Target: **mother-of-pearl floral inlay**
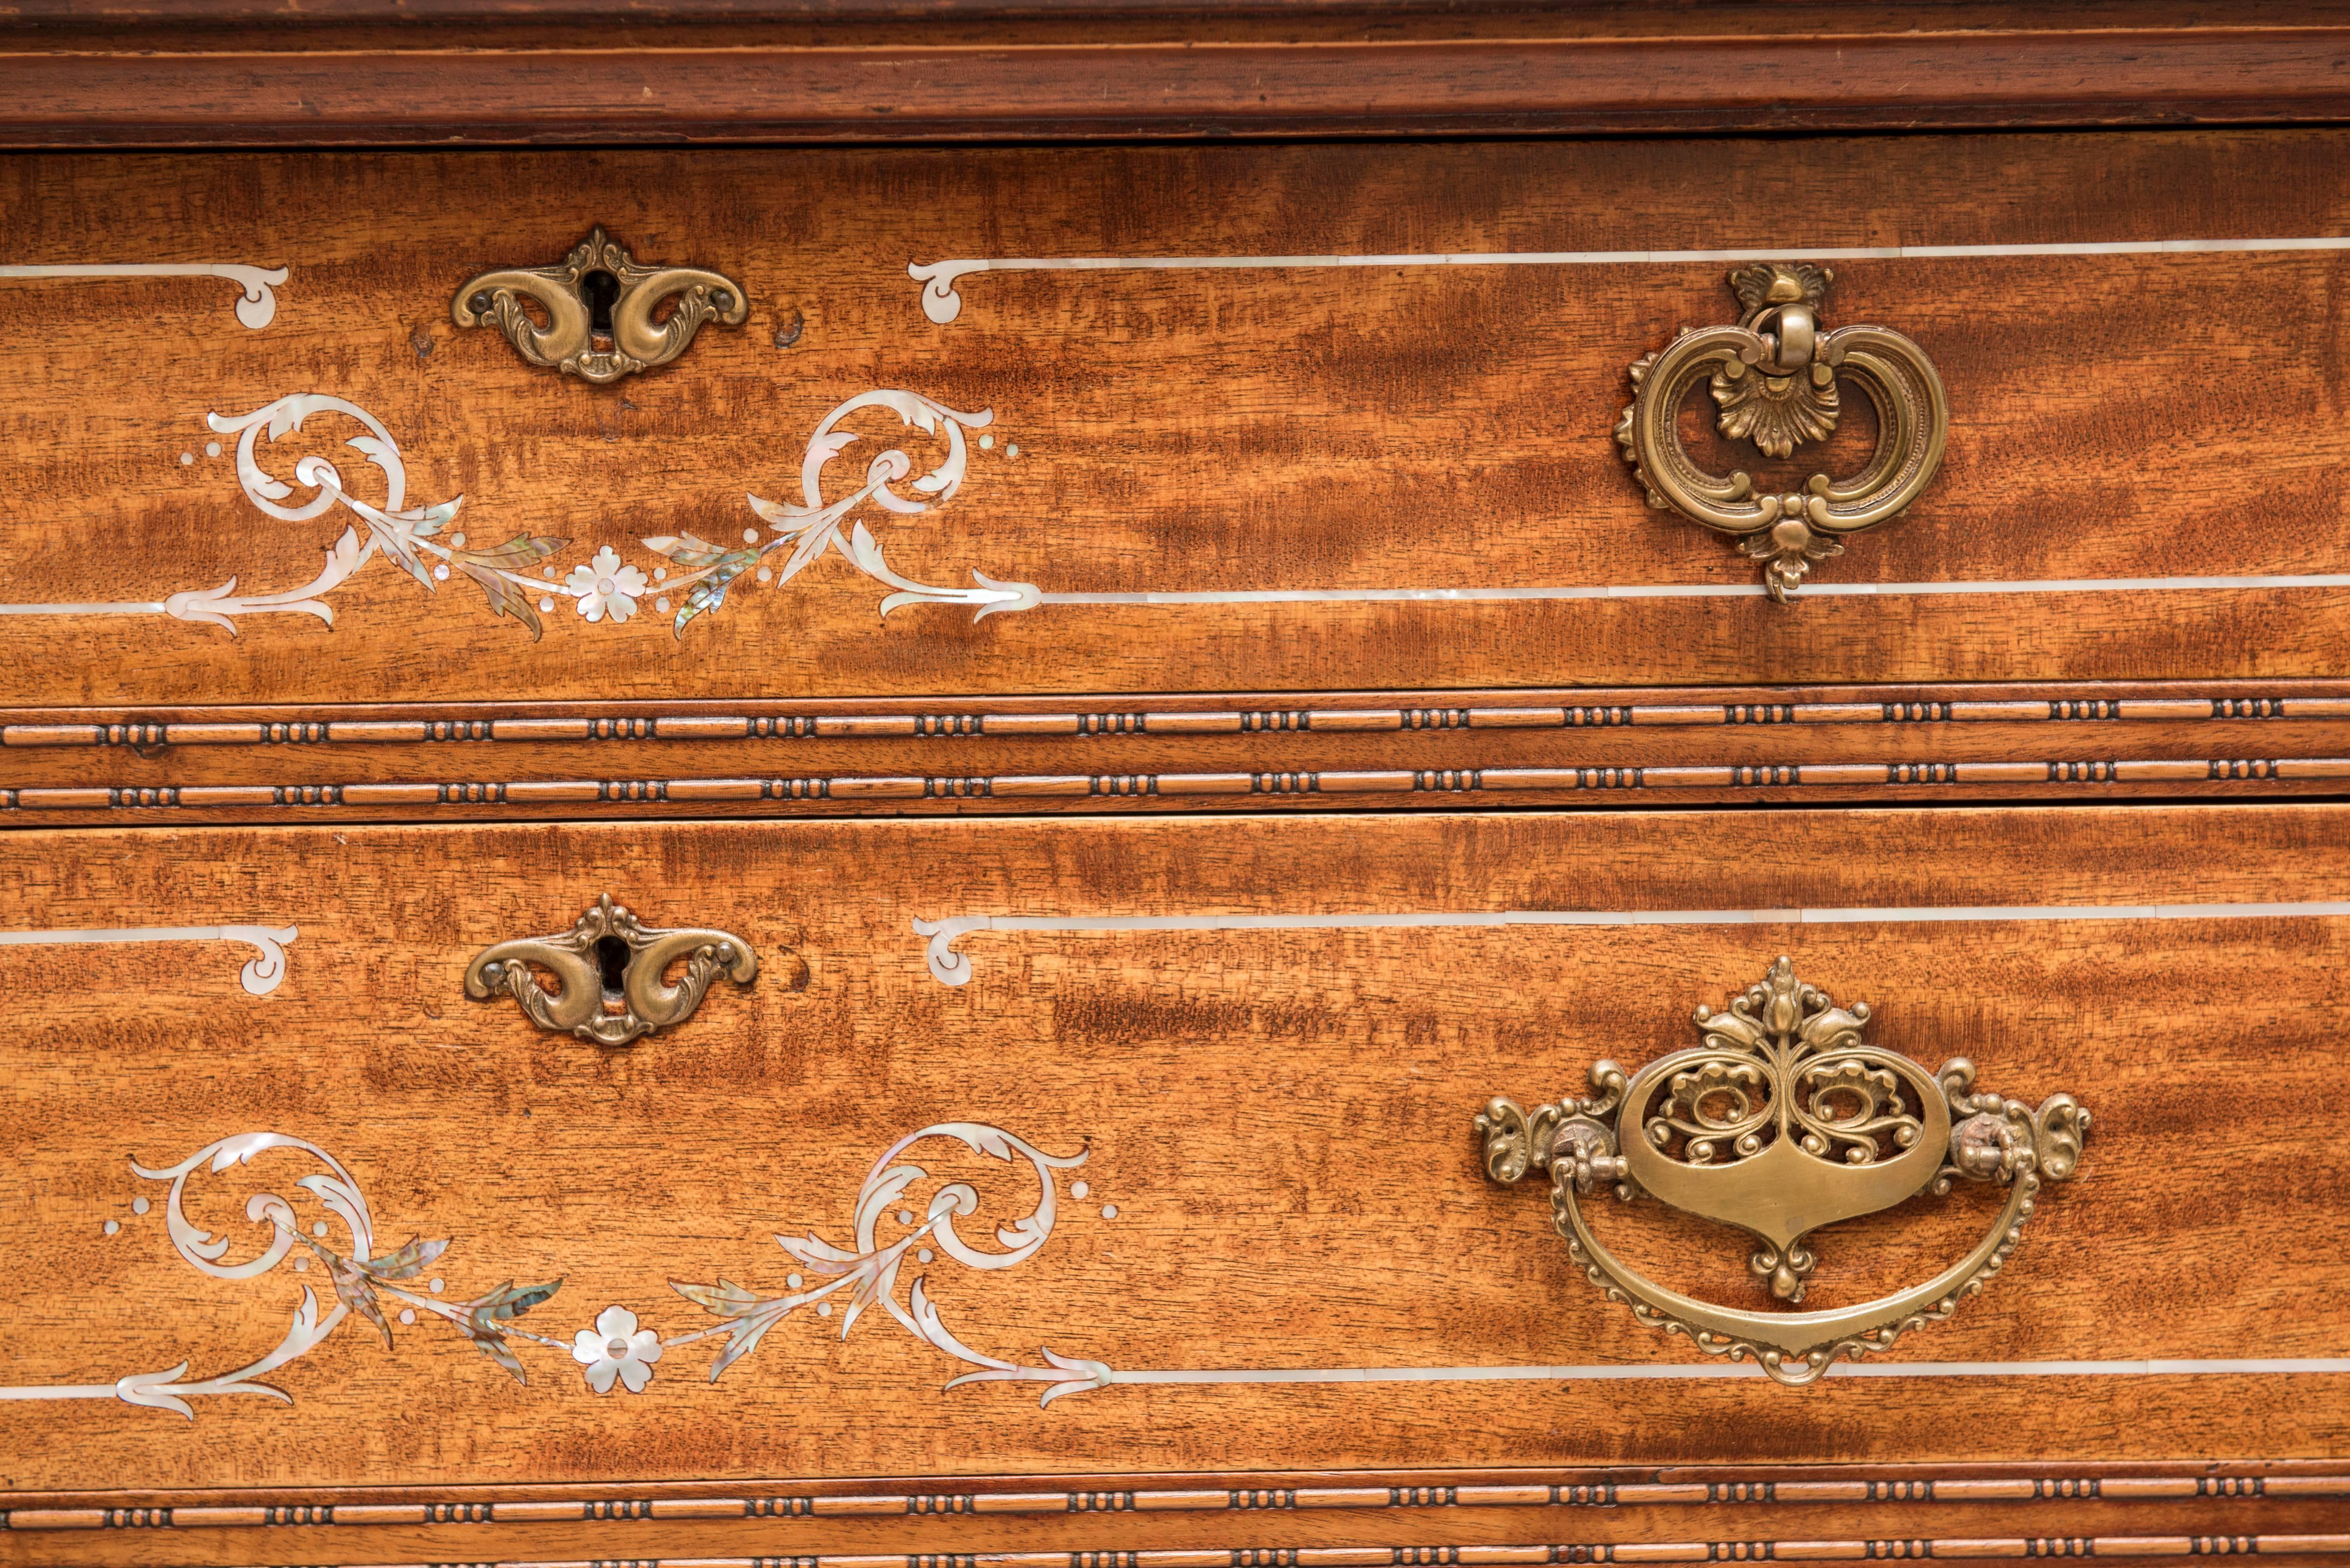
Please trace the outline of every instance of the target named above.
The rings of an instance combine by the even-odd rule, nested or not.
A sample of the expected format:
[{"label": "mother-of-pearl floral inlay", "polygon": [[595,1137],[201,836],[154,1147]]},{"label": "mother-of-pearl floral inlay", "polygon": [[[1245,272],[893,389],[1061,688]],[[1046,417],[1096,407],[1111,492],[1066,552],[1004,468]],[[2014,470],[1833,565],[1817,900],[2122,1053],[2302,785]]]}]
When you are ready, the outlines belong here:
[{"label": "mother-of-pearl floral inlay", "polygon": [[[303,1282],[290,1328],[276,1348],[255,1361],[192,1382],[182,1382],[190,1360],[160,1371],[127,1373],[109,1382],[0,1386],[0,1401],[110,1398],[193,1417],[192,1398],[252,1394],[291,1403],[288,1393],[261,1378],[316,1349],[354,1314],[376,1327],[388,1351],[394,1341],[386,1303],[394,1303],[404,1324],[423,1314],[439,1318],[521,1382],[525,1373],[509,1341],[519,1338],[568,1351],[567,1345],[515,1327],[512,1322],[554,1295],[562,1282],[519,1284],[511,1280],[479,1296],[453,1303],[438,1299],[439,1278],[420,1291],[413,1282],[450,1248],[449,1241],[415,1238],[379,1254],[374,1221],[356,1179],[335,1158],[314,1143],[267,1130],[220,1138],[165,1169],[131,1166],[139,1177],[170,1183],[164,1224],[180,1259],[204,1275],[225,1281],[248,1281],[271,1272],[291,1259],[294,1271],[307,1272],[314,1261],[335,1299],[322,1314],[317,1290]],[[307,1224],[293,1202],[272,1192],[255,1190],[243,1207],[248,1220],[267,1230],[261,1251],[239,1262],[224,1262],[233,1242],[190,1220],[182,1205],[190,1177],[203,1168],[216,1175],[279,1149],[298,1151],[324,1168],[294,1183],[316,1200],[327,1217]],[[328,1241],[338,1222],[348,1240],[338,1249]]]},{"label": "mother-of-pearl floral inlay", "polygon": [[[978,619],[996,611],[1033,607],[1038,601],[1035,585],[997,582],[974,569],[975,588],[936,587],[905,577],[889,567],[867,522],[854,515],[866,503],[899,516],[920,515],[952,498],[967,475],[971,450],[965,433],[992,424],[993,410],[961,413],[929,397],[903,390],[876,389],[839,403],[818,423],[806,446],[799,474],[802,496],[798,504],[769,502],[755,494],[745,496],[754,513],[770,524],[775,536],[764,541],[751,529],[739,548],[715,545],[691,535],[647,537],[642,544],[686,570],[664,586],[687,591],[672,624],[680,638],[691,620],[722,608],[730,586],[747,570],[779,587],[834,550],[867,576],[898,590],[880,600],[880,614],[911,603],[972,606]],[[912,459],[898,447],[883,450],[867,463],[862,484],[827,502],[822,479],[827,466],[861,436],[840,426],[847,417],[870,408],[895,412],[905,426],[944,439],[947,452],[938,464],[912,480],[909,496],[892,487],[913,471]],[[789,547],[779,567],[763,563]]]},{"label": "mother-of-pearl floral inlay", "polygon": [[[617,1381],[632,1392],[642,1392],[665,1350],[716,1336],[726,1342],[708,1368],[710,1381],[754,1350],[768,1331],[793,1313],[810,1309],[820,1318],[838,1314],[842,1339],[869,1307],[879,1306],[912,1335],[977,1370],[954,1377],[945,1386],[993,1381],[1045,1382],[1044,1405],[1070,1392],[1105,1386],[1111,1370],[1102,1363],[1040,1351],[1045,1366],[1021,1364],[971,1348],[947,1328],[921,1275],[913,1278],[901,1303],[897,1285],[908,1262],[926,1266],[942,1256],[967,1268],[989,1272],[1011,1268],[1035,1256],[1050,1239],[1059,1209],[1055,1173],[1082,1166],[1087,1155],[1053,1156],[999,1127],[961,1122],[931,1125],[901,1137],[878,1158],[858,1190],[852,1210],[853,1247],[838,1247],[812,1231],[799,1237],[778,1234],[775,1241],[794,1262],[824,1282],[811,1284],[796,1271],[786,1275],[784,1292],[766,1296],[721,1277],[713,1285],[671,1281],[671,1289],[723,1321],[714,1326],[664,1336],[638,1326],[638,1314],[622,1305],[608,1306],[576,1338],[574,1353],[592,1390],[608,1393]],[[1025,1214],[995,1226],[996,1251],[973,1246],[957,1231],[956,1219],[975,1214],[983,1202],[975,1187],[959,1180],[940,1185],[917,1207],[909,1193],[931,1178],[925,1168],[899,1158],[931,1138],[958,1141],[975,1153],[1010,1163],[1024,1161],[1037,1180],[1037,1198]],[[1078,1181],[1071,1195],[1083,1196],[1087,1184]]]},{"label": "mother-of-pearl floral inlay", "polygon": [[[380,555],[393,561],[431,594],[455,573],[479,586],[495,614],[515,618],[536,639],[557,596],[572,598],[587,621],[625,621],[647,584],[639,569],[623,565],[609,547],[564,578],[546,562],[568,545],[567,539],[519,534],[493,547],[470,545],[464,533],[452,531],[465,497],[419,508],[407,505],[407,471],[399,444],[384,423],[366,410],[340,397],[308,392],[283,397],[244,415],[207,415],[210,431],[236,437],[233,462],[244,500],[274,520],[306,524],[338,509],[354,519],[328,548],[317,575],[296,587],[240,594],[236,576],[217,587],[178,591],[158,601],[0,603],[0,615],[160,616],[217,626],[234,634],[242,617],[275,614],[307,615],[332,625],[336,611],[325,599]],[[293,463],[291,483],[265,468],[259,444],[305,431],[306,422],[323,414],[354,421],[360,429],[342,443],[381,473],[385,500],[377,506],[352,493],[333,460],[314,452]],[[309,493],[296,499],[296,483]]]}]

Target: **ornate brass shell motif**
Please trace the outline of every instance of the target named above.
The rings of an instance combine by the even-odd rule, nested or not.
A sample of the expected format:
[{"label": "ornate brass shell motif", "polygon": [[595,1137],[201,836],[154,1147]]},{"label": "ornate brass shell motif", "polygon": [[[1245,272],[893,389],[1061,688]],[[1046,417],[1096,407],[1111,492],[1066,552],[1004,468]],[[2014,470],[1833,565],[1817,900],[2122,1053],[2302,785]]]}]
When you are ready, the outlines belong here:
[{"label": "ornate brass shell motif", "polygon": [[[558,265],[533,269],[504,269],[482,273],[463,284],[452,300],[452,317],[460,328],[494,323],[527,362],[604,385],[677,358],[709,320],[739,327],[747,317],[747,301],[740,285],[716,272],[693,268],[641,266],[598,226]],[[525,296],[546,312],[547,326],[537,326],[521,302]],[[674,296],[676,301],[665,319],[653,320],[655,306]]]},{"label": "ornate brass shell motif", "polygon": [[[567,932],[498,943],[483,950],[470,962],[464,979],[465,994],[478,1002],[508,993],[543,1030],[565,1032],[605,1045],[621,1045],[689,1018],[720,972],[743,986],[756,978],[759,960],[742,939],[714,929],[650,929],[607,893]],[[663,983],[664,971],[681,958],[686,966],[675,987]],[[550,992],[532,971],[544,970],[555,978],[558,988]]]},{"label": "ornate brass shell motif", "polygon": [[[1949,421],[1947,396],[1933,366],[1915,342],[1898,333],[1869,325],[1819,331],[1816,315],[1834,274],[1804,263],[1757,263],[1731,274],[1730,282],[1746,313],[1738,325],[1683,330],[1670,345],[1629,367],[1636,397],[1620,417],[1614,434],[1652,507],[1675,510],[1697,523],[1736,537],[1742,552],[1764,563],[1764,583],[1773,598],[1783,603],[1815,561],[1842,553],[1837,538],[1898,516],[1934,477],[1944,450]],[[1751,475],[1740,470],[1723,477],[1699,468],[1680,443],[1676,423],[1683,400],[1700,379],[1708,377],[1721,433],[1780,459],[1834,432],[1841,410],[1839,373],[1858,383],[1875,406],[1878,422],[1877,451],[1860,472],[1843,481],[1814,473],[1803,493],[1756,495]]]},{"label": "ornate brass shell motif", "polygon": [[[1553,1178],[1553,1224],[1590,1282],[1650,1327],[1688,1335],[1699,1349],[1735,1360],[1752,1358],[1781,1384],[1814,1382],[1837,1359],[1857,1360],[1921,1325],[1944,1319],[1998,1272],[2017,1244],[2043,1182],[2071,1178],[2091,1120],[2071,1095],[2056,1094],[2039,1106],[1972,1091],[1974,1066],[1959,1057],[1929,1075],[1917,1062],[1863,1040],[1869,1007],[1839,1008],[1826,993],[1800,981],[1782,956],[1762,981],[1731,999],[1726,1013],[1696,1009],[1700,1045],[1664,1056],[1630,1076],[1608,1060],[1591,1066],[1592,1095],[1527,1111],[1498,1097],[1475,1117],[1489,1176],[1508,1185],[1545,1166]],[[1960,1260],[1921,1285],[1845,1309],[1809,1313],[1737,1310],[1698,1301],[1655,1284],[1625,1265],[1596,1241],[1578,1201],[1607,1183],[1627,1202],[1645,1192],[1673,1207],[1745,1230],[1759,1242],[1748,1262],[1762,1289],[1792,1306],[1801,1302],[1817,1258],[1805,1242],[1815,1229],[1891,1207],[1926,1190],[1944,1196],[1958,1179],[2004,1185],[2008,1199],[1986,1236]]]}]

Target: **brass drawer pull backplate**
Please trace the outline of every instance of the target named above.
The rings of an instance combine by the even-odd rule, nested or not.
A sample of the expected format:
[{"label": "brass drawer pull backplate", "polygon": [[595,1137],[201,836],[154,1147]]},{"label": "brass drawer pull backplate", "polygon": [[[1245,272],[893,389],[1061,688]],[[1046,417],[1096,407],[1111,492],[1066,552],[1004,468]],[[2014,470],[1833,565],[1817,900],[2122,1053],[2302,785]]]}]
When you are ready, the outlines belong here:
[{"label": "brass drawer pull backplate", "polygon": [[[1947,394],[1933,366],[1918,345],[1898,332],[1869,325],[1821,331],[1816,315],[1834,274],[1805,263],[1756,263],[1731,274],[1730,282],[1746,313],[1737,325],[1683,330],[1671,344],[1629,367],[1636,397],[1620,416],[1614,434],[1653,508],[1674,510],[1702,525],[1735,536],[1742,552],[1765,563],[1764,583],[1773,599],[1784,602],[1814,561],[1842,553],[1837,537],[1898,517],[1927,488],[1941,461],[1950,424]],[[1857,382],[1875,405],[1879,430],[1875,452],[1860,472],[1844,481],[1815,472],[1800,493],[1760,494],[1744,471],[1719,476],[1699,467],[1681,444],[1676,423],[1683,400],[1700,378],[1709,378],[1720,433],[1783,460],[1803,443],[1827,440],[1839,422],[1841,381]]]},{"label": "brass drawer pull backplate", "polygon": [[[1659,1058],[1631,1076],[1607,1060],[1590,1068],[1594,1095],[1526,1111],[1497,1097],[1475,1119],[1489,1176],[1509,1184],[1546,1165],[1552,1176],[1554,1225],[1591,1282],[1648,1325],[1688,1336],[1699,1349],[1735,1360],[1751,1357],[1781,1384],[1814,1382],[1835,1362],[1887,1347],[1910,1329],[1944,1319],[1997,1273],[2017,1244],[2042,1183],[2073,1176],[2091,1118],[2070,1095],[2056,1094],[2038,1106],[1972,1090],[1975,1068],[1961,1057],[1931,1075],[1913,1060],[1863,1040],[1869,1007],[1839,1008],[1826,993],[1799,980],[1783,956],[1762,981],[1731,1000],[1728,1012],[1695,1012],[1701,1044]],[[1816,1228],[1887,1209],[1926,1190],[1942,1196],[1958,1179],[2005,1185],[2009,1197],[1991,1229],[1966,1256],[1922,1285],[1845,1309],[1807,1313],[1744,1311],[1703,1303],[1652,1283],[1616,1258],[1595,1238],[1579,1201],[1605,1184],[1627,1202],[1645,1192],[1675,1208],[1745,1230],[1759,1241],[1748,1266],[1774,1298],[1799,1303],[1817,1258],[1804,1242]]]},{"label": "brass drawer pull backplate", "polygon": [[[715,929],[650,929],[606,894],[567,932],[497,943],[483,950],[470,962],[463,981],[467,996],[484,1002],[502,993],[514,996],[525,1014],[544,1030],[567,1033],[605,1045],[621,1045],[688,1019],[719,973],[746,986],[758,975],[758,959],[743,939]],[[664,984],[663,971],[682,958],[686,965],[677,985]],[[536,977],[534,968],[552,973],[560,988],[551,993]]]},{"label": "brass drawer pull backplate", "polygon": [[[494,323],[526,361],[602,385],[671,361],[684,352],[704,323],[741,326],[747,318],[747,300],[741,285],[719,273],[697,268],[641,266],[598,226],[561,262],[547,267],[484,271],[460,286],[452,303],[452,317],[460,328]],[[546,327],[536,324],[521,302],[525,296],[536,303],[549,319]],[[665,319],[653,320],[655,307],[674,296],[675,303]]]}]

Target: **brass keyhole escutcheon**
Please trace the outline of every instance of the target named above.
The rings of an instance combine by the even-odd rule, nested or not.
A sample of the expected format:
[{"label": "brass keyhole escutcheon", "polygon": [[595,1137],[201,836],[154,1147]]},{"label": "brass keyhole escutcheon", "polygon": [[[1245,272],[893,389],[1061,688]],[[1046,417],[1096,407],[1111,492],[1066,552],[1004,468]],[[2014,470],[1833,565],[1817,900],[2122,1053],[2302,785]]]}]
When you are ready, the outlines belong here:
[{"label": "brass keyhole escutcheon", "polygon": [[[708,322],[738,327],[748,318],[747,298],[742,286],[722,274],[699,268],[641,266],[598,226],[558,265],[533,269],[502,269],[481,273],[460,286],[452,303],[452,317],[460,328],[494,324],[527,362],[606,385],[677,358]],[[547,320],[542,327],[522,302],[532,301]],[[656,322],[655,313],[664,301],[672,301],[666,316]]]},{"label": "brass keyhole escutcheon", "polygon": [[[622,1045],[690,1018],[721,973],[738,985],[750,985],[760,970],[757,957],[742,939],[716,929],[650,929],[607,893],[566,933],[500,942],[478,953],[465,971],[464,992],[477,1002],[509,994],[537,1026],[608,1045]],[[674,987],[664,982],[664,972],[681,959],[685,968]],[[537,971],[552,976],[557,988],[550,992],[538,978]]]}]

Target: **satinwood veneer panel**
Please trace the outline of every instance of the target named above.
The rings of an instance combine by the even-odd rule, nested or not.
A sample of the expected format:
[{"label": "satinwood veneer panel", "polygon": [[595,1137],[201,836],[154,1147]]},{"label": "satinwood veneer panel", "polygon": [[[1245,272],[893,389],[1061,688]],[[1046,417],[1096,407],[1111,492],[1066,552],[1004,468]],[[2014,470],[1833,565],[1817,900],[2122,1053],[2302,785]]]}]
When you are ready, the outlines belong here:
[{"label": "satinwood veneer panel", "polygon": [[[314,1487],[1316,1468],[2323,1459],[2350,1439],[2334,1355],[2350,1189],[2325,1147],[2331,978],[2350,960],[2342,878],[2350,810],[2264,806],[1016,822],[659,824],[17,834],[0,841],[10,906],[0,968],[18,1020],[0,1045],[12,1156],[0,1168],[0,1319],[10,1325],[7,1484],[20,1490]],[[1841,1002],[1872,1003],[1871,1039],[1927,1064],[1969,1055],[1986,1087],[2035,1101],[2070,1090],[2096,1118],[2078,1178],[2043,1190],[2020,1250],[1981,1294],[1869,1365],[1942,1364],[1946,1376],[1834,1376],[1809,1389],[1713,1375],[1602,1381],[1576,1368],[1718,1368],[1600,1298],[1551,1233],[1544,1194],[1488,1180],[1469,1119],[1496,1092],[1532,1101],[1577,1090],[1596,1056],[1635,1065],[1693,1042],[1690,1013],[1753,982],[1780,953]],[[307,1290],[333,1308],[328,1260],[223,1281],[173,1254],[164,1171],[220,1140],[268,1130],[331,1154],[369,1208],[379,1258],[416,1236],[450,1244],[382,1294],[393,1346],[356,1315],[272,1372],[292,1403],[199,1389],[281,1345]],[[511,999],[465,1000],[466,961],[491,942],[560,930],[606,892],[658,925],[724,929],[764,960],[747,989],[720,980],[689,1021],[617,1051],[533,1027]],[[732,1280],[768,1298],[821,1272],[773,1238],[887,1247],[947,1180],[974,1185],[966,1242],[999,1253],[1037,1235],[995,1230],[1055,1196],[1033,1254],[1000,1271],[910,1259],[890,1299],[921,1324],[913,1276],[959,1352],[870,1306],[853,1326],[803,1303],[712,1382],[719,1322],[670,1287]],[[1939,1271],[1982,1233],[1997,1200],[1969,1185],[1824,1231],[1809,1309],[1860,1301]],[[302,1175],[335,1173],[298,1147],[189,1175],[183,1212],[236,1262],[268,1240],[244,1199],[276,1192],[331,1251],[353,1244]],[[1733,1231],[1611,1201],[1596,1222],[1651,1277],[1731,1303],[1761,1300]],[[946,1123],[1015,1135],[987,1158],[947,1135],[897,1155],[929,1175],[873,1206],[874,1241],[853,1237],[858,1180],[900,1137]],[[469,1334],[443,1310],[511,1282],[559,1289]],[[1266,1372],[1415,1367],[1408,1380],[1274,1382]],[[940,1390],[991,1357],[1035,1377]],[[502,1334],[525,1384],[466,1341]],[[1581,910],[1617,924],[1529,924]],[[2203,1363],[2151,1376],[2119,1363]],[[1171,929],[1084,929],[1137,916]]]},{"label": "satinwood veneer panel", "polygon": [[[2350,132],[2300,130],[2116,135],[889,151],[729,151],[19,157],[0,163],[0,240],[16,265],[214,264],[288,269],[265,327],[242,325],[229,278],[149,277],[0,281],[0,319],[17,370],[0,396],[17,520],[0,537],[0,600],[130,609],[0,617],[12,701],[39,706],[1504,688],[1525,685],[2338,677],[2350,589],[2305,581],[2345,570],[2338,311],[2350,218]],[[1907,516],[1854,539],[1792,607],[1744,597],[1393,602],[1312,596],[1456,589],[1752,589],[1757,568],[1719,537],[1645,504],[1611,438],[1633,358],[1737,312],[1719,261],[963,273],[953,321],[932,321],[909,265],[981,258],[1159,258],[2134,244],[2317,240],[2322,248],[1836,260],[1825,319],[1887,326],[1922,345],[1950,389],[1951,428],[1943,470]],[[549,603],[543,639],[492,612],[461,570],[431,595],[393,560],[371,559],[315,595],[335,622],[204,597],[282,594],[314,581],[353,513],[278,522],[240,492],[232,421],[304,393],[366,410],[404,462],[407,507],[464,502],[433,542],[564,541],[521,573],[629,586],[634,618],[588,624],[554,584],[515,595]],[[704,265],[742,282],[748,325],[707,327],[673,364],[605,388],[527,366],[494,330],[454,327],[451,296],[482,268],[554,263],[598,223],[644,263]],[[930,434],[880,406],[842,416],[854,441],[819,476],[824,500],[852,495],[876,455],[900,447],[918,477],[967,436],[960,488],[920,515],[858,509],[890,574],[951,598],[1032,584],[1044,602],[974,618],[970,602],[877,609],[889,589],[836,552],[785,584],[737,577],[723,608],[672,634],[650,538],[775,539],[744,497],[794,504],[818,424],[850,399],[887,389],[920,395]],[[353,417],[328,408],[256,453],[300,505],[299,457],[327,454],[359,502],[386,500]],[[1834,597],[1825,587],[2168,579],[2170,587]],[[1852,387],[1825,466],[1858,468],[1874,431],[1866,399]],[[1054,595],[1306,594],[1304,602],[1066,602]],[[1746,454],[1761,483],[1796,484],[1814,465]],[[1706,462],[1737,459],[1700,430],[1698,393],[1683,421]],[[2300,587],[2184,587],[2212,577],[2298,577]]]}]

